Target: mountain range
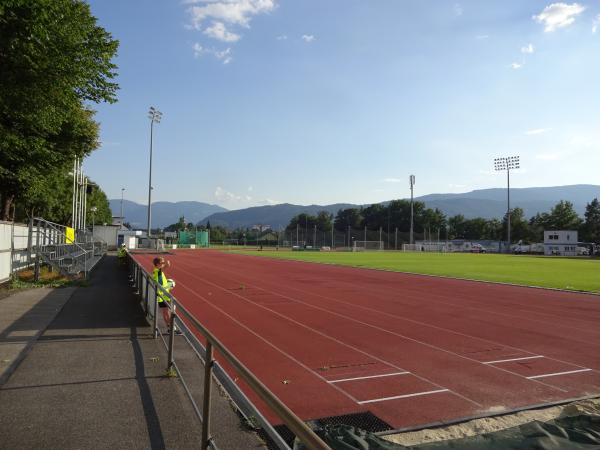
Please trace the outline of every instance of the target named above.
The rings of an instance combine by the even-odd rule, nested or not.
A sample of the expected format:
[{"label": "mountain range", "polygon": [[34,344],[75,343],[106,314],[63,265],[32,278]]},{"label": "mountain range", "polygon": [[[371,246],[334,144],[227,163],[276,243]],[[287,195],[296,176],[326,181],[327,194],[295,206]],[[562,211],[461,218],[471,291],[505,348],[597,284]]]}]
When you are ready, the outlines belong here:
[{"label": "mountain range", "polygon": [[[221,225],[229,228],[248,227],[255,225],[269,225],[275,229],[287,226],[291,218],[300,213],[305,212],[313,215],[324,210],[334,214],[341,209],[362,206],[349,203],[341,203],[329,205],[295,205],[286,203],[275,205],[254,207],[229,211],[217,205],[191,201],[178,203],[162,202],[152,203],[153,226],[164,227],[177,221],[180,216],[184,215],[187,221],[204,224],[208,221],[213,225]],[[491,218],[502,218],[507,208],[507,190],[500,188],[478,190],[457,194],[431,194],[415,198],[415,200],[424,202],[428,208],[439,208],[448,216],[461,214],[468,218],[478,217]],[[511,208],[518,207],[523,209],[527,218],[539,213],[548,212],[559,200],[567,200],[573,203],[576,211],[583,217],[586,204],[595,198],[600,198],[600,185],[571,185],[567,186],[520,188],[511,188]],[[144,228],[146,223],[147,207],[133,202],[124,201],[125,220],[134,226]],[[120,215],[120,200],[109,200],[114,215]]]},{"label": "mountain range", "polygon": [[[181,216],[184,216],[187,222],[198,223],[211,214],[227,211],[228,210],[217,205],[193,201],[183,201],[179,202],[152,202],[152,227],[163,228],[178,221]],[[133,228],[145,229],[147,222],[147,205],[140,204],[127,200],[123,200],[123,213],[126,222],[130,223]],[[120,216],[121,212],[121,199],[111,199],[109,202],[113,216]]]}]

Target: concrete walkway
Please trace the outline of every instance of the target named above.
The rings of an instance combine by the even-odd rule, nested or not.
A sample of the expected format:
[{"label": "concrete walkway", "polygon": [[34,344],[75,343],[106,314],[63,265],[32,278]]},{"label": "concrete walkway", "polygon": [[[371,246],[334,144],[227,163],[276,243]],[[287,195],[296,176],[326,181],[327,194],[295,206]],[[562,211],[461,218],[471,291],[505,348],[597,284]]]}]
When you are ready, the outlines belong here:
[{"label": "concrete walkway", "polygon": [[[151,338],[151,331],[128,282],[126,271],[118,266],[115,256],[107,256],[94,271],[89,287],[73,289],[37,290],[22,292],[1,300],[0,305],[12,311],[12,319],[6,318],[3,309],[0,336],[0,348],[10,349],[11,355],[2,358],[12,361],[0,367],[11,366],[12,373],[0,387],[0,449],[188,449],[199,448],[200,424],[179,379],[165,377],[166,353],[161,343]],[[214,389],[213,434],[218,448],[245,449],[262,448],[262,443],[255,434],[246,430],[226,399]],[[20,350],[11,346],[18,342],[22,351],[28,347],[30,351],[14,356]],[[185,349],[178,344],[179,357],[185,357]],[[186,360],[193,361],[194,356],[186,356]]]}]

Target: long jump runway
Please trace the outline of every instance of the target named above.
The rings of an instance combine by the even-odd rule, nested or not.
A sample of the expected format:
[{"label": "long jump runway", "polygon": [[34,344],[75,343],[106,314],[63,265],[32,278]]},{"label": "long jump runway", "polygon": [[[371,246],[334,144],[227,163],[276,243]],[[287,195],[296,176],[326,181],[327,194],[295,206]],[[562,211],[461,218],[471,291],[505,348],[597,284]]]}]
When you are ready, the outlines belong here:
[{"label": "long jump runway", "polygon": [[[302,419],[307,420],[365,412],[369,412],[396,429],[486,415],[600,394],[600,297],[579,294],[292,261],[288,261],[211,251],[180,250],[169,256],[173,266],[166,273],[178,283],[173,294],[247,366]],[[242,389],[275,425],[279,422],[241,381]],[[151,255],[134,255],[147,269],[151,269]],[[235,373],[225,366],[235,380]]]}]

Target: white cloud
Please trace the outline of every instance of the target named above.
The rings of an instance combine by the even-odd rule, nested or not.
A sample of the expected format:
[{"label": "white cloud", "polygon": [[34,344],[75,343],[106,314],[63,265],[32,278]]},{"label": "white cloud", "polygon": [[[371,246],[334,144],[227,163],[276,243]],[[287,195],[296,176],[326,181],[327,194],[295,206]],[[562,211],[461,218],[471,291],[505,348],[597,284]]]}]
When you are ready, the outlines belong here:
[{"label": "white cloud", "polygon": [[592,33],[596,33],[598,30],[600,26],[600,14],[598,14],[593,21],[592,29]]},{"label": "white cloud", "polygon": [[224,202],[236,202],[242,200],[242,197],[226,190],[219,186],[217,186],[214,193],[215,198],[219,201]]},{"label": "white cloud", "polygon": [[194,55],[196,58],[201,56],[204,52],[205,54],[205,50],[200,43],[194,43],[193,47]]},{"label": "white cloud", "polygon": [[516,70],[521,68],[523,67],[523,63],[521,63],[513,62],[510,66],[511,68]]},{"label": "white cloud", "polygon": [[306,42],[309,43],[315,40],[315,36],[313,35],[309,35],[303,34],[301,38]]},{"label": "white cloud", "polygon": [[252,192],[253,190],[253,186],[250,186],[247,188],[248,192]]},{"label": "white cloud", "polygon": [[216,59],[220,60],[224,64],[229,64],[233,59],[232,55],[231,48],[228,48],[224,50],[220,51],[213,48],[205,48],[199,43],[195,43],[193,46],[194,56],[197,58],[205,54],[213,55]]},{"label": "white cloud", "polygon": [[235,42],[239,40],[241,36],[235,33],[229,32],[223,22],[214,21],[211,27],[206,28],[203,32],[206,35],[215,39],[225,42]]},{"label": "white cloud", "polygon": [[193,0],[186,3],[196,5],[189,8],[192,24],[197,29],[201,29],[206,19],[211,19],[248,28],[253,16],[271,12],[277,7],[276,0]]},{"label": "white cloud", "polygon": [[521,48],[521,52],[525,54],[533,54],[535,50],[534,49],[533,45],[530,43],[529,45]]},{"label": "white cloud", "polygon": [[404,180],[397,178],[386,178],[382,180],[387,183],[400,183],[404,181]]},{"label": "white cloud", "polygon": [[282,40],[287,40],[288,38],[288,36],[286,35],[280,35],[276,37],[276,39],[281,41]]},{"label": "white cloud", "polygon": [[229,64],[233,59],[231,55],[231,48],[227,48],[226,50],[220,51],[215,51],[214,53],[215,57],[223,62],[223,64]]},{"label": "white cloud", "polygon": [[462,16],[464,12],[462,5],[458,3],[455,3],[453,7],[454,13],[456,17]]},{"label": "white cloud", "polygon": [[489,35],[477,35],[475,38],[475,39],[480,40],[485,40],[489,38]]},{"label": "white cloud", "polygon": [[538,128],[540,129],[535,129],[527,130],[525,133],[525,135],[529,135],[529,136],[533,135],[537,135],[545,133],[551,131],[551,128]]},{"label": "white cloud", "polygon": [[533,19],[539,23],[543,24],[545,27],[544,32],[552,32],[560,28],[563,28],[573,24],[575,22],[575,18],[585,10],[585,7],[577,3],[569,4],[560,2],[558,3],[554,3],[544,8],[544,9],[539,15],[533,16]]}]

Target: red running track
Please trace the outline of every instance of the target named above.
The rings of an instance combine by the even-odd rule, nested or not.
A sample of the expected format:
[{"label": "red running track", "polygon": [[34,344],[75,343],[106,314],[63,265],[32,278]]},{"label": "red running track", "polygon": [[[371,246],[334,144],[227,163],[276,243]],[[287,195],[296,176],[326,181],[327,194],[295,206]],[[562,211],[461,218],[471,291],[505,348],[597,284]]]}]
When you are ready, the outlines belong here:
[{"label": "red running track", "polygon": [[[600,394],[600,296],[545,290],[265,258],[214,251],[181,250],[168,257],[173,264],[166,274],[178,282],[173,294],[249,368],[303,420],[370,411],[396,429],[477,416]],[[241,381],[240,386],[274,424],[280,423]],[[150,270],[152,255],[135,255],[136,259]]]}]

